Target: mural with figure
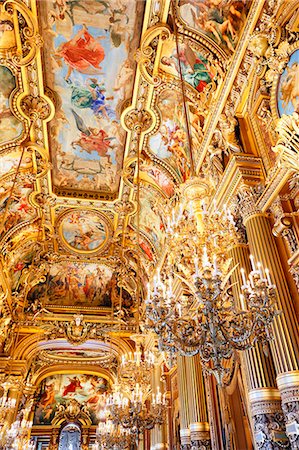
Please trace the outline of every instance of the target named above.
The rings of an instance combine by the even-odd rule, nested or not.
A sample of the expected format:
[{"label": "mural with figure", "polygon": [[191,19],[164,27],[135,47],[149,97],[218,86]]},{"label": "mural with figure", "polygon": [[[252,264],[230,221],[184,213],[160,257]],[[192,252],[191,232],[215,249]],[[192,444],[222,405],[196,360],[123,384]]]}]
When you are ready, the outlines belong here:
[{"label": "mural with figure", "polygon": [[52,146],[54,169],[54,185],[78,190],[96,190],[114,195],[118,189],[124,149],[125,133],[120,124],[120,115],[125,103],[132,95],[135,68],[134,53],[138,46],[144,6],[144,2],[124,0],[102,2],[79,0],[75,2],[50,0],[44,3],[41,13],[43,17],[43,35],[46,43],[44,47],[47,83],[58,95],[56,119],[50,124],[52,139]]},{"label": "mural with figure", "polygon": [[10,97],[13,92],[16,88],[16,82],[15,77],[11,71],[7,67],[0,65],[0,145],[13,140],[17,138],[21,135],[23,130],[23,126],[22,122],[15,117],[11,110],[10,105]]},{"label": "mural with figure", "polygon": [[278,92],[277,99],[279,115],[282,116],[283,114],[290,115],[294,112],[299,113],[299,48],[291,56],[289,61],[280,78],[278,85]]},{"label": "mural with figure", "polygon": [[204,55],[192,48],[187,41],[179,44],[179,52],[176,48],[175,43],[170,41],[164,43],[162,53],[160,65],[160,70],[167,72],[179,78],[181,69],[184,81],[199,92],[203,92],[208,84],[209,85],[215,77],[217,73],[217,69],[211,65]]},{"label": "mural with figure", "polygon": [[66,404],[70,400],[75,399],[81,404],[85,404],[91,417],[93,424],[97,424],[99,412],[104,408],[107,394],[110,390],[109,382],[105,378],[94,375],[72,374],[56,374],[45,379],[42,383],[40,390],[34,417],[34,424],[46,425],[51,423],[59,404]]},{"label": "mural with figure", "polygon": [[108,227],[106,221],[104,221],[102,216],[92,211],[88,212],[75,211],[66,215],[61,222],[60,228],[63,239],[70,247],[76,250],[87,252],[92,252],[97,251],[102,248],[108,237],[109,233]]},{"label": "mural with figure", "polygon": [[[165,232],[164,225],[162,220],[161,215],[157,208],[157,198],[160,194],[155,189],[151,190],[144,190],[142,189],[140,193],[140,229],[148,236],[155,247],[158,251],[160,250],[165,238]],[[147,255],[151,259],[150,255],[151,251],[150,252],[146,250],[146,241],[141,238],[140,243],[142,249]],[[137,227],[137,218],[135,215],[134,222],[134,226]]]},{"label": "mural with figure", "polygon": [[[0,187],[0,223],[2,223],[2,227],[0,234],[4,233],[12,228],[21,222],[33,219],[36,214],[35,210],[29,202],[28,197],[33,189],[33,184],[29,175],[24,174],[19,178],[24,178],[15,184],[11,178],[7,179],[2,179]],[[14,190],[11,189],[14,184]],[[6,209],[9,204],[9,210]]]},{"label": "mural with figure", "polygon": [[122,305],[129,310],[133,304],[132,297],[126,289],[119,289],[117,276],[114,271],[109,267],[103,264],[78,262],[63,260],[59,262],[51,264],[50,269],[46,276],[46,281],[37,285],[30,290],[27,297],[29,310],[32,304],[39,300],[48,305],[65,308],[66,306],[83,307],[100,307],[111,308],[112,305],[118,305],[120,301],[120,293],[122,296]]},{"label": "mural with figure", "polygon": [[187,141],[187,133],[185,124],[181,93],[174,90],[166,89],[159,96],[157,103],[157,107],[161,114],[161,125],[158,132],[149,138],[148,143],[148,147],[151,153],[170,165],[182,181],[186,181],[190,175],[190,156]]},{"label": "mural with figure", "polygon": [[106,266],[96,264],[65,261],[52,264],[46,278],[46,282],[37,285],[28,293],[28,300],[29,304],[38,299],[42,300],[48,304],[60,306],[69,306],[100,307],[98,306],[110,307],[113,299],[112,279],[113,271]]},{"label": "mural with figure", "polygon": [[197,30],[211,39],[222,48],[227,51],[233,52],[237,44],[250,7],[250,0],[179,0],[179,13],[185,24],[194,29]]}]

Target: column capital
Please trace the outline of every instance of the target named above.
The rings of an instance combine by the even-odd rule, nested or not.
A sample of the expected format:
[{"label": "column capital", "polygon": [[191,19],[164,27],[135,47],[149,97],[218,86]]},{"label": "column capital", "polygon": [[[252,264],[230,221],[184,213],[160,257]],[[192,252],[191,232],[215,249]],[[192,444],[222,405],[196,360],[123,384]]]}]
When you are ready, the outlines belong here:
[{"label": "column capital", "polygon": [[239,189],[237,196],[237,202],[239,207],[239,211],[241,216],[243,220],[244,225],[246,225],[246,221],[250,218],[254,216],[260,215],[264,215],[264,214],[259,207],[257,203],[259,197],[259,193],[257,191],[254,187],[242,184]]}]

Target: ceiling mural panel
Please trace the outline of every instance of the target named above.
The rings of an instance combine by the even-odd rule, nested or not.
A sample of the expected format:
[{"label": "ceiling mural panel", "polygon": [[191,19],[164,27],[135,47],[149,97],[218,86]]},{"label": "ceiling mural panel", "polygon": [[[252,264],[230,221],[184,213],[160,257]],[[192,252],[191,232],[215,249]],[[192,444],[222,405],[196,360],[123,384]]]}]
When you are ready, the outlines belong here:
[{"label": "ceiling mural panel", "polygon": [[51,151],[54,168],[53,173],[54,186],[65,187],[76,190],[99,191],[115,197],[118,191],[126,136],[120,124],[120,115],[132,94],[135,68],[134,53],[139,44],[144,2],[118,1],[99,2],[95,0],[66,2],[61,12],[56,1],[41,2],[43,36],[47,44],[44,48],[45,82],[58,95],[56,119],[50,123],[51,137]]},{"label": "ceiling mural panel", "polygon": [[170,177],[169,172],[153,163],[152,161],[146,161],[141,164],[140,170],[141,168],[141,172],[140,176],[146,183],[155,185],[154,187],[158,188],[168,197],[174,196],[175,182]]},{"label": "ceiling mural panel", "polygon": [[89,263],[66,261],[62,261],[51,265],[45,282],[37,285],[28,293],[28,305],[34,303],[37,299],[42,300],[44,304],[60,307],[64,308],[68,306],[81,307],[110,307],[117,296],[115,292],[116,288],[115,279],[112,268],[107,266],[94,263]]},{"label": "ceiling mural panel", "polygon": [[294,112],[299,113],[299,48],[290,55],[290,58],[286,67],[283,71],[280,77],[277,89],[277,104],[278,112],[280,117],[284,114],[290,115]]},{"label": "ceiling mural panel", "polygon": [[208,60],[206,56],[198,50],[191,47],[191,41],[184,40],[183,42],[178,43],[179,55],[177,55],[176,45],[173,40],[164,43],[163,46],[160,63],[160,70],[174,76],[179,77],[180,69],[181,68],[183,80],[196,90],[199,93],[204,91],[208,85],[210,85],[215,78],[218,70],[216,64],[214,67]]},{"label": "ceiling mural panel", "polygon": [[11,70],[7,67],[0,65],[0,146],[6,143],[14,140],[18,138],[22,135],[23,129],[23,123],[13,114],[11,106],[11,102],[14,92],[17,88],[17,85],[15,77]]},{"label": "ceiling mural panel", "polygon": [[105,378],[94,375],[72,374],[58,374],[47,378],[43,381],[40,389],[39,400],[37,404],[34,416],[34,423],[49,425],[54,418],[55,412],[59,410],[59,405],[65,405],[69,402],[75,400],[81,404],[85,403],[88,410],[91,416],[93,424],[98,424],[98,413],[104,408],[106,396],[110,390],[109,382]]},{"label": "ceiling mural panel", "polygon": [[13,183],[13,176],[7,177],[1,180],[0,195],[0,219],[2,227],[1,234],[10,230],[21,222],[27,221],[32,219],[36,216],[37,212],[29,202],[28,198],[34,187],[29,173],[23,173],[19,180],[19,182],[14,184],[13,194],[11,194]]},{"label": "ceiling mural panel", "polygon": [[161,125],[157,132],[148,139],[148,147],[151,153],[162,161],[166,163],[175,171],[176,177],[184,182],[190,175],[190,162],[189,151],[187,143],[187,137],[182,100],[182,96],[181,92],[168,88],[161,92],[157,99],[157,107],[161,116]]},{"label": "ceiling mural panel", "polygon": [[192,0],[178,0],[178,10],[179,16],[183,23],[197,32],[207,37],[216,43],[220,47],[227,52],[234,52],[237,44],[250,7],[251,2],[247,0],[200,0],[196,1]]},{"label": "ceiling mural panel", "polygon": [[16,171],[17,167],[20,165],[20,170],[26,170],[31,171],[32,167],[32,156],[27,149],[24,151],[23,156],[20,148],[14,148],[1,154],[0,161],[0,176],[7,175]]},{"label": "ceiling mural panel", "polygon": [[[161,251],[165,235],[164,230],[164,224],[162,218],[161,212],[158,206],[161,196],[155,189],[148,187],[147,188],[143,187],[140,193],[140,228],[145,234],[158,252]],[[137,217],[135,217],[133,222],[135,229],[137,225]],[[148,257],[150,259],[151,252],[149,252]],[[144,248],[145,253],[147,253],[146,248]],[[146,241],[144,241],[145,246],[146,245]]]}]

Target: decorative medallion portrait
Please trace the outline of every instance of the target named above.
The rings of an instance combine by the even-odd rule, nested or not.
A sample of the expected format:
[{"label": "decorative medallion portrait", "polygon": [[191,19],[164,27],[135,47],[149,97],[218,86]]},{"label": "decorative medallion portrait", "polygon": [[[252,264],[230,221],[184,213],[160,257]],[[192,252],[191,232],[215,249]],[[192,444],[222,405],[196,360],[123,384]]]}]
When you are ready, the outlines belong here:
[{"label": "decorative medallion portrait", "polygon": [[99,213],[91,211],[75,211],[67,214],[60,219],[59,229],[62,242],[71,249],[80,253],[97,253],[102,251],[106,247],[110,234],[110,224],[105,216]]},{"label": "decorative medallion portrait", "polygon": [[277,94],[277,105],[280,118],[283,114],[290,115],[294,112],[299,113],[299,48],[291,55],[288,63],[286,67],[281,75],[278,83]]},{"label": "decorative medallion portrait", "polygon": [[43,381],[34,417],[34,424],[39,425],[50,425],[60,404],[65,405],[71,400],[75,400],[81,404],[85,403],[94,425],[98,423],[98,414],[105,406],[106,396],[110,389],[109,382],[104,378],[93,375],[73,374],[58,374],[47,378]]},{"label": "decorative medallion portrait", "polygon": [[[23,126],[22,122],[17,119],[13,114],[10,108],[10,97],[12,93],[16,87],[16,82],[15,77],[11,71],[6,67],[0,65],[0,145],[10,141],[14,140],[20,136],[23,130]],[[0,22],[0,28],[1,26],[1,20]]]}]

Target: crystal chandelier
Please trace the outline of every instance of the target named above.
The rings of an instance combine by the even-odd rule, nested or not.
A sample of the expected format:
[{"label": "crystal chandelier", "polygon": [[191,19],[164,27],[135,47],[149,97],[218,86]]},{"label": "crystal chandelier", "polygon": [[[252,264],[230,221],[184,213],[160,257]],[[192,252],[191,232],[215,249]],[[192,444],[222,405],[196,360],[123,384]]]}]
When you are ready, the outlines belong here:
[{"label": "crystal chandelier", "polygon": [[[271,324],[278,313],[275,309],[276,289],[271,281],[268,269],[264,270],[260,263],[255,264],[252,256],[250,257],[252,268],[247,280],[244,269],[241,269],[243,283],[240,301],[241,308],[237,308],[228,279],[235,268],[229,271],[230,261],[227,255],[227,249],[233,241],[235,233],[233,218],[229,210],[217,211],[208,216],[204,203],[198,213],[199,222],[189,206],[187,210],[181,207],[177,215],[174,211],[167,227],[168,237],[168,255],[161,271],[159,269],[148,289],[148,297],[146,302],[147,326],[158,334],[160,349],[172,354],[180,354],[188,356],[199,354],[205,370],[214,374],[219,384],[226,384],[233,370],[233,365],[228,363],[237,350],[246,350],[260,342],[265,346],[271,338]],[[188,291],[189,295],[183,295],[182,291]]]},{"label": "crystal chandelier", "polygon": [[97,440],[93,447],[93,450],[105,450],[109,449],[118,450],[125,450],[130,446],[131,440],[130,430],[126,429],[121,426],[115,425],[109,418],[104,422],[99,422],[96,433],[96,438]]},{"label": "crystal chandelier", "polygon": [[133,389],[135,384],[137,383],[141,386],[150,385],[152,371],[156,360],[154,353],[150,350],[144,350],[147,337],[146,335],[138,333],[130,336],[130,339],[135,342],[135,350],[133,353],[123,354],[120,365],[118,369],[118,376],[120,383],[130,389]]},{"label": "crystal chandelier", "polygon": [[140,434],[147,430],[151,430],[156,424],[161,425],[164,420],[166,408],[166,396],[162,394],[158,387],[156,394],[152,393],[152,400],[150,403],[149,398],[152,391],[149,386],[142,387],[137,382],[132,390],[124,389],[122,390],[120,385],[116,385],[112,394],[108,397],[107,406],[110,412],[110,416],[113,423],[129,430],[138,443]]},{"label": "crystal chandelier", "polygon": [[25,418],[21,419],[19,418],[13,422],[9,428],[5,431],[4,438],[4,445],[2,446],[3,450],[35,450],[35,442],[30,439],[30,434],[32,426],[32,421],[26,420]]},{"label": "crystal chandelier", "polygon": [[6,418],[8,414],[14,411],[16,404],[16,399],[13,398],[9,398],[8,393],[9,395],[9,390],[12,386],[10,382],[6,381],[1,385],[3,389],[3,393],[1,397],[0,398],[0,425],[3,426]]}]

